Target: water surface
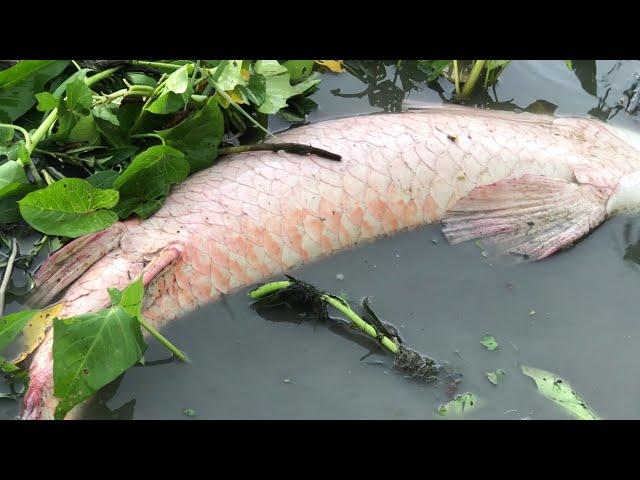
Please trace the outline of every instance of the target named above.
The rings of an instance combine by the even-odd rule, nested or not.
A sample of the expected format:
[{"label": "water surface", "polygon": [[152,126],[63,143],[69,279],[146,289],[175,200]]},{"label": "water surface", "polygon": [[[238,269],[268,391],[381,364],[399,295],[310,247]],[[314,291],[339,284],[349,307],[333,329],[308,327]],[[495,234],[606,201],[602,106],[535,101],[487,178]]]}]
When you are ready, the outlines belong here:
[{"label": "water surface", "polygon": [[[566,379],[603,418],[640,418],[640,369],[635,358],[640,345],[640,325],[637,302],[640,285],[640,219],[621,217],[612,219],[573,248],[535,264],[504,265],[485,257],[474,243],[453,247],[447,244],[436,225],[401,234],[342,253],[291,273],[328,291],[347,294],[354,305],[367,295],[381,318],[396,325],[407,344],[463,375],[459,393],[474,392],[483,403],[469,418],[504,419],[568,419],[557,406],[537,393],[533,381],[520,373],[519,364],[550,370]],[[167,328],[166,335],[189,354],[191,365],[162,361],[167,353],[151,340],[145,367],[132,368],[121,380],[101,393],[90,414],[94,418],[183,419],[185,409],[193,409],[202,419],[411,419],[436,418],[435,409],[449,398],[445,385],[426,385],[407,379],[392,367],[392,360],[366,339],[331,322],[313,320],[283,308],[257,311],[251,308],[245,289],[183,318]],[[563,115],[592,115],[630,129],[640,130],[639,119],[617,107],[621,96],[633,85],[640,61],[574,61],[574,73],[561,61],[515,61],[507,68],[493,92],[475,97],[474,103],[487,108],[540,111]],[[364,65],[377,72],[362,81],[350,75],[325,75],[314,98],[320,108],[309,117],[312,122],[349,115],[398,110],[403,98],[439,104],[450,98],[451,85],[443,80],[430,87],[414,88],[414,73],[372,63]],[[18,411],[14,401],[0,400],[0,418],[13,418]],[[506,371],[505,381],[498,386],[490,384],[483,373],[498,369]],[[479,342],[486,332],[495,336],[501,347],[489,352]],[[271,122],[275,131],[288,126],[283,122]]]}]

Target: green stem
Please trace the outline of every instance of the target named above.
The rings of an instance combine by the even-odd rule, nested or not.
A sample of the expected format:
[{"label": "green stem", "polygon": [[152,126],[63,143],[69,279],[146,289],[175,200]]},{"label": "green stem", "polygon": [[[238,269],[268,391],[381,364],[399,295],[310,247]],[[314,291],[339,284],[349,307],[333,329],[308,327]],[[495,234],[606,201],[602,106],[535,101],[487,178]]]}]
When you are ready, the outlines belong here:
[{"label": "green stem", "polygon": [[138,128],[144,117],[146,110],[153,100],[158,92],[164,87],[166,80],[165,78],[166,74],[163,74],[160,78],[152,94],[148,97],[140,111],[140,112],[136,120],[132,126],[129,130],[129,132],[135,132]]},{"label": "green stem", "polygon": [[23,128],[17,125],[0,123],[0,128],[7,128],[18,131],[24,136],[25,140],[25,145],[27,149],[28,151],[32,142],[31,137],[26,129]]},{"label": "green stem", "polygon": [[[156,68],[161,70],[176,71],[184,65],[171,64],[169,63],[148,61],[134,60],[130,63],[133,65],[145,66],[147,67]],[[192,72],[195,66],[191,63],[188,64],[186,64],[188,73]]]},{"label": "green stem", "polygon": [[217,84],[211,77],[212,76],[207,76],[208,81],[215,88],[217,93],[219,94],[228,102],[242,115],[249,120],[251,124],[273,138],[278,138],[267,129],[266,129],[235,102],[225,91],[220,88]]},{"label": "green stem", "polygon": [[458,62],[457,60],[453,60],[453,72],[455,85],[456,97],[460,97],[460,88]]},{"label": "green stem", "polygon": [[465,84],[462,93],[462,98],[467,98],[471,94],[484,67],[487,60],[476,60],[474,63],[468,80]]},{"label": "green stem", "polygon": [[[27,148],[30,155],[33,152],[35,148],[53,125],[57,119],[58,109],[54,108],[36,130],[31,137],[31,145]],[[122,67],[115,67],[103,71],[85,79],[85,83],[89,87],[108,77],[120,69]]]},{"label": "green stem", "polygon": [[17,244],[15,236],[12,240],[12,244],[11,253],[7,264],[5,270],[1,285],[0,286],[0,316],[4,315],[3,314],[4,308],[4,304],[6,292],[11,274],[12,274],[13,266],[17,252]]},{"label": "green stem", "polygon": [[393,341],[385,336],[379,336],[374,327],[365,321],[347,306],[334,298],[326,294],[322,294],[321,297],[324,301],[345,315],[357,327],[362,331],[373,338],[381,340],[381,344],[394,354],[398,352],[399,348]]},{"label": "green stem", "polygon": [[163,146],[165,145],[165,141],[164,138],[157,134],[153,133],[144,133],[140,134],[130,135],[130,138],[139,138],[152,137],[157,138],[161,141]]},{"label": "green stem", "polygon": [[325,150],[302,144],[294,143],[261,143],[263,144],[245,145],[220,148],[218,153],[222,155],[255,151],[285,151],[291,153],[303,155],[314,154],[324,158],[338,161],[341,160],[341,156]]},{"label": "green stem", "polygon": [[[376,340],[380,340],[381,344],[391,352],[395,354],[399,349],[396,343],[385,336],[379,336],[375,328],[360,317],[347,305],[326,294],[321,294],[321,299],[342,313],[359,329]],[[289,287],[294,283],[290,281],[278,281],[269,283],[250,291],[248,295],[252,299],[257,300],[264,297]]]},{"label": "green stem", "polygon": [[250,291],[248,294],[250,298],[256,300],[264,297],[283,289],[287,288],[292,285],[293,282],[289,281],[280,281],[268,283]]},{"label": "green stem", "polygon": [[175,346],[150,324],[140,315],[138,318],[139,323],[157,340],[176,356],[180,360],[186,363],[190,363],[190,362],[187,356]]},{"label": "green stem", "polygon": [[51,184],[55,183],[55,181],[49,174],[46,169],[42,169],[41,171],[47,185],[51,185]]},{"label": "green stem", "polygon": [[90,87],[95,84],[106,78],[107,78],[117,71],[123,67],[112,67],[114,68],[107,69],[92,76],[85,79],[85,82],[88,87]]}]

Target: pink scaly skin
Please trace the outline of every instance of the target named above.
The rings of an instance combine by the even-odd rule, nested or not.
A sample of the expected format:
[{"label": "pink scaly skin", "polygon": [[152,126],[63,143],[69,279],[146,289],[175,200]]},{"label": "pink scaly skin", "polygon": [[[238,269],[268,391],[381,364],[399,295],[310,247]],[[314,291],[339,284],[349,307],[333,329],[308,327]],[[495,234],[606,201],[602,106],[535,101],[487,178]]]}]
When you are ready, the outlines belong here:
[{"label": "pink scaly skin", "polygon": [[[144,270],[150,282],[145,299],[144,316],[158,327],[228,293],[365,241],[439,220],[450,207],[476,187],[527,174],[575,182],[574,169],[586,183],[610,182],[640,168],[640,156],[637,150],[614,135],[598,121],[575,118],[561,118],[460,108],[435,108],[417,112],[372,115],[332,120],[298,128],[279,134],[278,141],[310,144],[342,155],[342,162],[295,154],[256,152],[229,156],[208,169],[195,174],[173,190],[164,207],[148,220],[127,222],[118,247],[99,260],[69,288],[63,299],[65,317],[99,309],[108,302],[107,287],[123,287]],[[51,419],[57,402],[52,391],[51,331],[32,360],[30,388],[24,400],[23,419]],[[152,262],[157,257],[167,258],[167,248],[178,253],[177,260],[155,275],[167,262]],[[74,419],[82,413],[79,406],[68,415]]]}]

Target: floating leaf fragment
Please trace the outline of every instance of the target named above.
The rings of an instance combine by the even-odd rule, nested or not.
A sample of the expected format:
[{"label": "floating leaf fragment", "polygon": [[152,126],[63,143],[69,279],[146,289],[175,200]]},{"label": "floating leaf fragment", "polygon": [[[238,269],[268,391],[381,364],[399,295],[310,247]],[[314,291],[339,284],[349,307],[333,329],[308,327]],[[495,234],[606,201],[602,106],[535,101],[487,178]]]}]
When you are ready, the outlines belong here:
[{"label": "floating leaf fragment", "polygon": [[485,374],[488,380],[495,385],[497,385],[502,382],[505,376],[505,372],[503,370],[499,369],[498,370],[490,372],[485,372]]},{"label": "floating leaf fragment", "polygon": [[447,416],[452,415],[459,416],[470,412],[480,406],[478,399],[473,393],[466,393],[465,394],[457,395],[454,399],[439,407],[437,413],[441,416]]},{"label": "floating leaf fragment", "polygon": [[571,414],[579,419],[586,420],[596,420],[600,419],[597,414],[590,409],[582,398],[572,389],[571,385],[553,373],[544,370],[522,365],[521,369],[524,374],[532,378],[541,394],[553,401],[567,410]]},{"label": "floating leaf fragment", "polygon": [[482,345],[490,351],[493,351],[498,348],[499,345],[494,336],[487,334],[482,337],[482,338],[480,342]]}]

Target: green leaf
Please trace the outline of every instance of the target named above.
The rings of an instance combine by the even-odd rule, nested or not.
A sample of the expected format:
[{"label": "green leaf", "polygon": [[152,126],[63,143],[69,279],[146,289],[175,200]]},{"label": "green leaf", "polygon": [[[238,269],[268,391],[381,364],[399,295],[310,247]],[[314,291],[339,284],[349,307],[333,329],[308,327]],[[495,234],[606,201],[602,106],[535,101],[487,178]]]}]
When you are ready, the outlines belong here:
[{"label": "green leaf", "polygon": [[288,69],[284,66],[280,64],[277,60],[259,60],[255,63],[254,68],[255,72],[266,77],[270,76],[277,75],[288,72]]},{"label": "green leaf", "polygon": [[[2,155],[2,147],[6,147],[11,143],[13,139],[15,134],[14,130],[10,128],[0,127],[0,155]],[[11,124],[12,122],[9,116],[0,109],[0,123]]]},{"label": "green leaf", "polygon": [[443,416],[450,416],[448,415],[460,416],[468,413],[479,407],[479,401],[475,395],[471,393],[465,393],[457,396],[452,400],[442,405],[438,409],[438,415]]},{"label": "green leaf", "polygon": [[0,166],[0,193],[2,190],[2,188],[12,183],[20,183],[25,184],[29,183],[27,176],[22,166],[18,162],[12,161],[8,161],[1,165]]},{"label": "green leaf", "polygon": [[[9,362],[4,358],[0,356],[0,371],[7,374],[12,374],[20,370],[18,366],[10,362]],[[0,396],[1,399],[3,397],[1,396]]]},{"label": "green leaf", "polygon": [[535,382],[540,393],[565,409],[576,418],[584,420],[596,420],[600,419],[597,414],[590,409],[579,395],[572,389],[571,385],[553,373],[532,367],[522,365],[521,369],[524,374],[532,378]]},{"label": "green leaf", "polygon": [[512,60],[487,60],[486,64],[485,65],[486,70],[490,71],[499,68],[504,67],[509,64]]},{"label": "green leaf", "polygon": [[190,166],[190,172],[192,173],[212,165],[218,154],[218,148],[224,132],[224,120],[216,99],[211,96],[200,110],[173,128],[157,132],[165,141],[169,145],[183,152]]},{"label": "green leaf", "polygon": [[134,208],[132,212],[142,219],[148,218],[155,213],[161,208],[167,196],[163,196],[157,199],[151,200],[141,203]]},{"label": "green leaf", "polygon": [[318,79],[310,79],[294,86],[291,85],[288,72],[284,74],[266,77],[266,97],[264,103],[259,107],[258,111],[262,113],[271,114],[275,114],[282,108],[287,108],[287,99],[293,96],[301,94],[321,81]]},{"label": "green leaf", "polygon": [[0,166],[0,224],[11,223],[18,222],[21,218],[17,202],[28,193],[34,190],[34,186],[30,184],[22,166],[18,163],[10,160]]},{"label": "green leaf", "polygon": [[146,108],[149,112],[157,114],[166,114],[175,112],[185,107],[186,103],[182,95],[179,95],[170,91],[165,91]]},{"label": "green leaf", "polygon": [[116,126],[121,126],[118,117],[114,114],[109,106],[105,105],[99,105],[92,109],[92,113],[94,117],[100,118],[109,122]]},{"label": "green leaf", "polygon": [[500,369],[492,372],[485,372],[485,374],[488,380],[495,385],[497,385],[502,382],[505,376],[506,375],[504,371]]},{"label": "green leaf", "polygon": [[221,63],[215,70],[214,78],[216,83],[219,88],[225,91],[234,90],[237,85],[243,86],[247,84],[247,81],[242,78],[242,60],[229,60],[229,61]]},{"label": "green leaf", "polygon": [[72,142],[85,142],[91,145],[95,145],[99,139],[99,135],[94,119],[90,116],[80,117],[68,134],[67,141]]},{"label": "green leaf", "polygon": [[186,92],[189,84],[189,77],[188,70],[186,64],[177,70],[172,73],[167,79],[165,85],[165,90],[178,94],[182,94]]},{"label": "green leaf", "polygon": [[167,186],[183,181],[189,173],[189,164],[182,152],[170,146],[157,145],[153,146],[137,155],[115,182],[113,187],[124,196],[130,196],[152,200],[166,193]]},{"label": "green leaf", "polygon": [[287,60],[283,65],[287,69],[290,74],[291,80],[295,82],[303,79],[309,76],[313,72],[314,60]]},{"label": "green leaf", "polygon": [[23,329],[29,320],[35,316],[40,310],[25,310],[6,315],[0,318],[0,352],[4,350],[17,336]]},{"label": "green leaf", "polygon": [[84,68],[78,71],[77,71],[64,80],[53,92],[53,96],[58,99],[64,96],[66,92],[67,87],[69,83],[73,82],[80,78],[84,80],[86,78],[86,74],[92,70],[88,68]]},{"label": "green leaf", "polygon": [[490,351],[493,351],[498,348],[499,345],[495,338],[491,335],[487,334],[482,337],[482,338],[480,342],[486,348]]},{"label": "green leaf", "polygon": [[67,96],[65,102],[69,110],[75,113],[86,115],[88,114],[92,103],[92,93],[88,86],[86,85],[84,77],[80,76],[67,84],[66,91]]},{"label": "green leaf", "polygon": [[144,294],[144,287],[142,277],[142,275],[140,275],[122,291],[112,292],[118,289],[110,289],[109,292],[112,300],[118,299],[114,303],[114,304],[121,307],[127,311],[128,313],[136,318],[140,318],[142,314],[142,302]]},{"label": "green leaf", "polygon": [[0,73],[0,110],[5,112],[13,121],[20,117],[32,108],[36,103],[35,94],[43,91],[45,83],[62,73],[70,61],[50,60],[24,60]]},{"label": "green leaf", "polygon": [[96,163],[102,167],[114,166],[120,164],[134,155],[138,151],[138,147],[132,146],[127,146],[117,147],[105,149],[98,151],[96,155]]},{"label": "green leaf", "polygon": [[66,141],[95,143],[98,133],[94,122],[91,116],[92,93],[85,83],[84,76],[78,76],[73,81],[68,83],[66,87],[67,99],[58,99],[58,113],[59,123],[58,130],[49,139],[53,141]]},{"label": "green leaf", "polygon": [[157,82],[154,78],[140,73],[131,72],[127,72],[126,76],[133,84],[147,86],[156,88]]},{"label": "green leaf", "polygon": [[450,64],[451,66],[452,60],[418,60],[417,65],[418,69],[427,75],[427,82],[431,82],[437,80],[447,67],[448,68]]},{"label": "green leaf", "polygon": [[0,224],[14,223],[19,221],[22,218],[19,210],[18,201],[22,199],[25,195],[33,191],[37,188],[36,186],[28,183],[23,183],[13,182],[0,188]]},{"label": "green leaf", "polygon": [[104,229],[116,222],[118,218],[114,212],[108,210],[117,204],[119,197],[118,191],[110,189],[98,189],[85,180],[74,178],[68,178],[58,181],[43,189],[30,193],[19,202],[20,211],[24,219],[35,229],[45,234],[72,237],[76,237]]},{"label": "green leaf", "polygon": [[36,109],[43,112],[47,112],[57,107],[59,99],[52,94],[48,92],[42,92],[35,95],[37,99],[38,104]]},{"label": "green leaf", "polygon": [[257,74],[255,74],[250,77],[248,84],[245,86],[239,86],[238,89],[248,100],[258,106],[262,105],[264,103],[266,96],[266,80],[264,76]]},{"label": "green leaf", "polygon": [[87,314],[65,319],[55,319],[53,325],[53,361],[54,395],[61,399],[55,411],[55,419],[61,419],[75,406],[118,377],[141,359],[147,347],[143,339],[139,322],[122,307],[116,306],[99,312]]},{"label": "green leaf", "polygon": [[569,70],[573,71],[573,65],[572,60],[564,60],[565,63]]},{"label": "green leaf", "polygon": [[111,170],[107,170],[103,171],[100,171],[93,174],[85,179],[96,188],[104,189],[108,189],[112,188],[115,181],[118,178],[119,174],[118,172]]}]

